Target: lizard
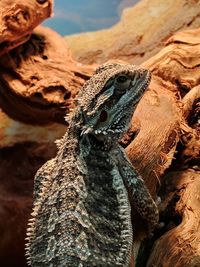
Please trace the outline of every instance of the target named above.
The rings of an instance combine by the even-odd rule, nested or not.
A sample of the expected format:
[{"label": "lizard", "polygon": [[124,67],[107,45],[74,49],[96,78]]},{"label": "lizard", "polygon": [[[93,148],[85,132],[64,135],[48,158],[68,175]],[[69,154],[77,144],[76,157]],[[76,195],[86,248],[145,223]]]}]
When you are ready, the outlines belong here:
[{"label": "lizard", "polygon": [[130,202],[134,203],[135,208],[148,223],[149,232],[152,232],[158,221],[158,209],[141,177],[136,171],[129,160],[123,148],[119,145],[119,141],[127,130],[136,107],[148,87],[151,77],[150,71],[146,69],[132,65],[115,63],[106,63],[97,68],[93,76],[85,83],[76,100],[77,105],[70,119],[68,130],[62,139],[58,141],[58,152],[55,158],[48,161],[37,171],[34,182],[34,200],[32,216],[28,223],[26,253],[29,264],[34,267],[91,267],[95,266],[100,267],[129,266],[133,243]]}]

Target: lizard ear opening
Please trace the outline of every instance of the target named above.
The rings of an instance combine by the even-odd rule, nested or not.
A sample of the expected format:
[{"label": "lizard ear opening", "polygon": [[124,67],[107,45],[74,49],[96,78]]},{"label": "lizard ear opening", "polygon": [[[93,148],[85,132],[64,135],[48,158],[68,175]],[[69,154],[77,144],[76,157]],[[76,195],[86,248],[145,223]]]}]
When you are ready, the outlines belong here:
[{"label": "lizard ear opening", "polygon": [[99,121],[101,122],[105,122],[107,120],[108,116],[108,115],[107,111],[103,110],[102,110],[100,114]]}]

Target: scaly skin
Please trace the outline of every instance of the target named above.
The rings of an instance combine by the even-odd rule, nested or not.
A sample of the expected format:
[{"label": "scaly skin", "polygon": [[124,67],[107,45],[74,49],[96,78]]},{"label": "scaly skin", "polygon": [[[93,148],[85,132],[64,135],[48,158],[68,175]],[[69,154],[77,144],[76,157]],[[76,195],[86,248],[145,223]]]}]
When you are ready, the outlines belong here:
[{"label": "scaly skin", "polygon": [[71,119],[68,131],[59,143],[59,150],[57,156],[42,167],[35,176],[34,206],[27,233],[27,256],[32,267],[91,267],[95,266],[100,267],[128,266],[132,248],[132,239],[131,213],[127,190],[131,192],[135,207],[148,222],[150,232],[158,222],[158,210],[143,181],[136,172],[126,156],[122,147],[117,143],[126,131],[137,104],[143,95],[150,81],[150,75],[149,71],[130,65],[112,64],[106,64],[97,69],[93,77],[83,86],[78,98],[78,104]]}]

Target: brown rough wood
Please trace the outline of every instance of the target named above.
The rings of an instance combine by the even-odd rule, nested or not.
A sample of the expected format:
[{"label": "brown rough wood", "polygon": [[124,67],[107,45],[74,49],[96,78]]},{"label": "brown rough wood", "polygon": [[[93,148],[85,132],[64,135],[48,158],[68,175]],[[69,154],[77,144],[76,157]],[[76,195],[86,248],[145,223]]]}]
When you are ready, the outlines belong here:
[{"label": "brown rough wood", "polygon": [[[152,183],[159,182],[155,178],[160,176],[171,163],[177,142],[180,138],[179,133],[184,126],[186,118],[187,110],[191,109],[191,105],[187,105],[187,95],[191,95],[192,101],[198,100],[199,94],[198,88],[200,73],[200,29],[185,31],[182,35],[178,33],[168,40],[165,48],[161,50],[158,54],[142,64],[151,70],[153,75],[149,90],[140,103],[133,119],[132,125],[139,124],[139,128],[140,132],[133,142],[127,147],[127,151],[133,162],[142,173],[147,182]],[[186,40],[192,35],[195,36],[192,43]],[[195,93],[191,93],[194,87],[196,88]],[[150,188],[153,187],[149,184]]]},{"label": "brown rough wood", "polygon": [[197,87],[194,87],[187,93],[183,99],[183,107],[184,117],[187,118],[191,115],[191,113],[193,110],[194,105],[198,103],[195,102],[199,99],[200,99],[200,86],[195,86]]},{"label": "brown rough wood", "polygon": [[[150,89],[140,103],[133,120],[138,126],[131,131],[140,130],[135,140],[128,145],[127,151],[131,160],[142,175],[151,191],[154,193],[156,188],[165,181],[171,183],[176,176],[177,184],[169,187],[166,183],[164,187],[169,193],[165,195],[161,189],[160,195],[162,199],[167,199],[170,204],[173,208],[163,218],[167,225],[161,231],[162,237],[157,240],[151,254],[147,266],[169,267],[174,266],[200,266],[200,249],[199,245],[200,235],[200,208],[198,195],[200,186],[199,182],[200,172],[200,126],[199,122],[200,116],[200,94],[199,90],[200,70],[200,29],[196,29],[176,34],[168,40],[164,49],[143,64],[151,70],[153,74],[153,79],[150,85]],[[162,200],[161,205],[161,211],[167,209],[167,205],[163,208],[164,204]],[[135,225],[141,225],[141,221],[139,218]],[[165,171],[170,173],[165,176],[161,176]],[[176,222],[170,226],[169,220]],[[174,173],[169,172],[171,169],[177,171]],[[169,232],[164,232],[169,230],[169,227],[174,228]],[[141,228],[137,231],[141,232]],[[177,222],[177,217],[180,218]]]},{"label": "brown rough wood", "polygon": [[4,112],[14,119],[28,123],[43,124],[51,122],[58,122],[65,123],[64,117],[74,106],[74,98],[81,86],[91,75],[95,67],[83,65],[73,60],[64,40],[59,34],[47,28],[39,27],[34,30],[29,41],[11,51],[0,58],[0,105]]},{"label": "brown rough wood", "polygon": [[6,53],[12,49],[25,42],[29,39],[31,33],[35,27],[52,14],[52,0],[41,1],[37,0],[27,0],[23,1],[19,0],[1,0],[0,3],[0,56]]},{"label": "brown rough wood", "polygon": [[121,59],[136,64],[140,64],[157,53],[161,49],[164,47],[166,41],[171,35],[177,31],[199,27],[200,27],[200,0],[140,0],[136,5],[125,10],[121,18],[120,22],[109,29],[93,32],[66,36],[66,41],[74,56],[77,60],[86,64],[97,63],[101,63],[111,59]]},{"label": "brown rough wood", "polygon": [[164,215],[172,219],[166,226],[166,233],[156,241],[148,261],[147,267],[151,267],[155,266],[162,267],[167,267],[169,266],[178,267],[182,266],[187,267],[195,267],[200,266],[200,200],[199,196],[200,188],[200,169],[199,171],[192,169],[186,169],[188,170],[170,172],[165,177],[165,198],[163,201],[162,206],[166,206],[164,210],[168,209],[168,214]]},{"label": "brown rough wood", "polygon": [[[133,129],[129,128],[131,132],[136,130],[138,133],[135,139],[125,148],[133,164],[142,175],[153,195],[155,195],[156,189],[160,183],[160,177],[170,165],[174,154],[176,145],[179,139],[178,134],[180,124],[182,120],[180,107],[178,103],[178,100],[172,92],[168,91],[166,86],[162,85],[157,77],[153,76],[149,89],[140,103],[136,111],[132,121]],[[136,124],[139,124],[138,130],[134,129]]]}]

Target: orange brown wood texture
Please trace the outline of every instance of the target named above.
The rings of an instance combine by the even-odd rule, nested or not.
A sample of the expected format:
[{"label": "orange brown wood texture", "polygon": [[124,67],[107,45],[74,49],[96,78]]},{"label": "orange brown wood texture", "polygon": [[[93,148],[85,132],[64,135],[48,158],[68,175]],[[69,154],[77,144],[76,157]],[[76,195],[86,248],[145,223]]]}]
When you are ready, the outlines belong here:
[{"label": "orange brown wood texture", "polygon": [[[159,206],[163,226],[156,230],[149,247],[143,240],[146,235],[145,224],[134,210],[134,203],[132,203],[135,246],[134,255],[138,267],[159,267],[184,266],[189,267],[200,266],[200,205],[199,201],[200,187],[200,124],[200,28],[192,29],[171,34],[181,29],[200,26],[199,16],[200,12],[199,1],[152,1],[143,0],[135,7],[125,12],[122,19],[124,27],[131,29],[125,35],[119,24],[103,33],[105,49],[97,53],[96,46],[88,36],[88,53],[80,46],[72,49],[75,56],[84,62],[93,63],[122,59],[129,62],[140,63],[152,71],[152,80],[149,88],[134,114],[130,128],[121,142],[135,167],[144,179],[150,191],[155,198],[158,194],[162,200]],[[40,22],[51,14],[52,1],[26,1],[22,6],[21,1],[2,0],[0,4],[0,46],[2,45],[0,61],[0,195],[0,266],[9,267],[26,267],[24,255],[24,237],[27,219],[31,209],[32,201],[33,179],[38,168],[57,152],[53,140],[61,137],[67,126],[63,117],[75,107],[74,99],[81,86],[92,74],[96,65],[85,65],[72,58],[71,51],[63,37],[49,29],[42,27],[35,28]],[[133,9],[137,11],[135,19],[142,17],[141,8],[148,5],[144,21],[151,21],[151,26],[146,33],[135,24],[134,28],[128,24],[132,19]],[[112,45],[108,33],[122,40]],[[70,47],[77,37],[68,37]],[[152,14],[161,15],[160,24]],[[139,247],[145,249],[141,261],[141,251]],[[10,22],[3,28],[5,18]],[[133,257],[131,267],[135,266]],[[172,17],[178,9],[177,16]]]},{"label": "orange brown wood texture", "polygon": [[92,74],[94,67],[80,64],[72,59],[70,51],[67,47],[64,39],[55,32],[49,29],[40,26],[35,29],[31,35],[29,41],[17,47],[0,58],[0,103],[1,107],[10,117],[23,122],[34,124],[42,124],[49,123],[54,121],[64,123],[64,117],[74,106],[74,99],[79,89],[83,84]]},{"label": "orange brown wood texture", "polygon": [[101,30],[99,31],[72,35],[66,37],[67,43],[71,50],[74,57],[79,61],[86,64],[98,63],[102,63],[109,59],[119,59],[127,61],[134,64],[140,64],[157,53],[161,49],[165,46],[165,41],[174,33],[178,31],[200,27],[200,5],[198,0],[148,0],[140,0],[133,6],[124,10],[121,17],[120,21],[109,29]]},{"label": "orange brown wood texture", "polygon": [[12,49],[27,41],[28,40],[33,29],[52,14],[52,10],[53,0],[39,1],[41,0],[28,0],[24,1],[16,0],[1,0],[0,3],[0,56],[6,53]]}]

